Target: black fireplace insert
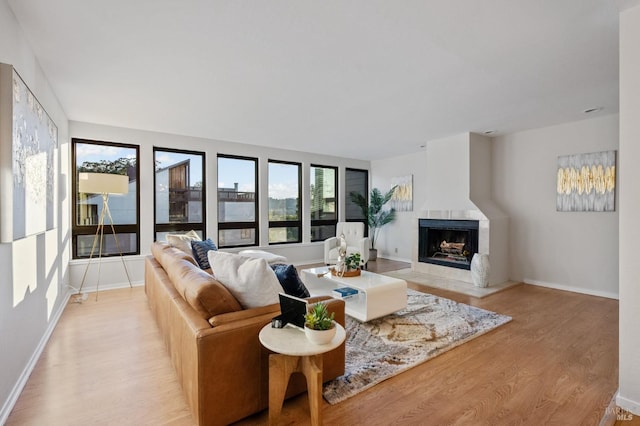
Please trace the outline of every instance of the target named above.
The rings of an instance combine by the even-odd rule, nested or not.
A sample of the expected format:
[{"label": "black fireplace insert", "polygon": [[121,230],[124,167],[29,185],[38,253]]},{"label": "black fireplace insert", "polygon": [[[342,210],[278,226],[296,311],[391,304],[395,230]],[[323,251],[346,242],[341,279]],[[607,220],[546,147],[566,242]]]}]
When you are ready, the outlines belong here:
[{"label": "black fireplace insert", "polygon": [[471,259],[478,250],[478,234],[479,222],[472,220],[419,219],[419,233],[418,256],[419,262],[435,264],[457,268],[470,270]]}]

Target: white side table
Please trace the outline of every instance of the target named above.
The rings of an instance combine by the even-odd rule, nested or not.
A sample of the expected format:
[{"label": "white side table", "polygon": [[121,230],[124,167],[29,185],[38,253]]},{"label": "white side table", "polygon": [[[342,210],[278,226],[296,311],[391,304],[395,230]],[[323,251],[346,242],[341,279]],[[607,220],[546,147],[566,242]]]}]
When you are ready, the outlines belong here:
[{"label": "white side table", "polygon": [[259,339],[262,345],[275,353],[269,356],[269,424],[274,425],[281,412],[283,402],[291,373],[300,372],[306,377],[312,425],[322,425],[322,410],[320,409],[322,400],[322,385],[323,353],[333,350],[342,344],[347,336],[343,327],[336,323],[337,331],[331,342],[325,345],[317,345],[310,342],[306,337],[304,331],[290,325],[280,329],[274,328],[269,324],[263,327],[259,334]]}]

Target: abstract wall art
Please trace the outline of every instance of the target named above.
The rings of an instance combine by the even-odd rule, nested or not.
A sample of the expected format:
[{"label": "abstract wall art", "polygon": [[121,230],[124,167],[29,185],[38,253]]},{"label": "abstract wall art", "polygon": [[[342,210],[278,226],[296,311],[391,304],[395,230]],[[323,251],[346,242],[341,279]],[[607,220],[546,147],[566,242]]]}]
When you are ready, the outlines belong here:
[{"label": "abstract wall art", "polygon": [[9,242],[53,229],[55,225],[55,204],[57,137],[57,127],[53,121],[16,71],[11,65],[0,64],[0,188],[2,195],[0,210],[2,217],[0,224],[0,242]]},{"label": "abstract wall art", "polygon": [[616,150],[592,153],[558,156],[556,210],[564,212],[573,211],[609,212],[615,210],[616,164]]},{"label": "abstract wall art", "polygon": [[413,211],[413,200],[412,175],[408,175],[406,176],[394,177],[391,179],[392,187],[397,186],[390,201],[390,207],[394,208],[397,211]]}]

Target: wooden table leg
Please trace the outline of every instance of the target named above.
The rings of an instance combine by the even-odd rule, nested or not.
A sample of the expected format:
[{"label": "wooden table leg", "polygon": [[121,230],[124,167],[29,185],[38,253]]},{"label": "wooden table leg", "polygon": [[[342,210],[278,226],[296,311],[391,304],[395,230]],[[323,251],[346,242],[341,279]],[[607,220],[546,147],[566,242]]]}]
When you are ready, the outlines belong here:
[{"label": "wooden table leg", "polygon": [[290,376],[295,372],[301,372],[306,378],[311,421],[312,426],[322,425],[322,379],[323,355],[303,356],[291,356],[279,354],[271,354],[269,357],[269,425],[275,425],[281,413],[282,408]]},{"label": "wooden table leg", "polygon": [[311,419],[311,423],[313,426],[322,425],[322,379],[323,359],[322,355],[315,355],[302,357],[302,364],[301,372],[306,376],[309,403]]},{"label": "wooden table leg", "polygon": [[299,365],[300,357],[296,356],[290,356],[278,354],[271,354],[269,357],[269,425],[275,425],[278,417],[280,416],[285,395],[291,374],[299,369]]}]

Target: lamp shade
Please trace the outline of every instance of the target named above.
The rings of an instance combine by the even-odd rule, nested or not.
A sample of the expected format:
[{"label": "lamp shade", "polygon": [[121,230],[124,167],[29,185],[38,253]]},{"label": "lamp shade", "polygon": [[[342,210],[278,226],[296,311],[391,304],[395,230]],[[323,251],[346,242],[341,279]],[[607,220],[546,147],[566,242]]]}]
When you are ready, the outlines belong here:
[{"label": "lamp shade", "polygon": [[100,173],[79,173],[78,190],[81,193],[104,194],[128,194],[129,177],[125,175],[121,175]]}]

